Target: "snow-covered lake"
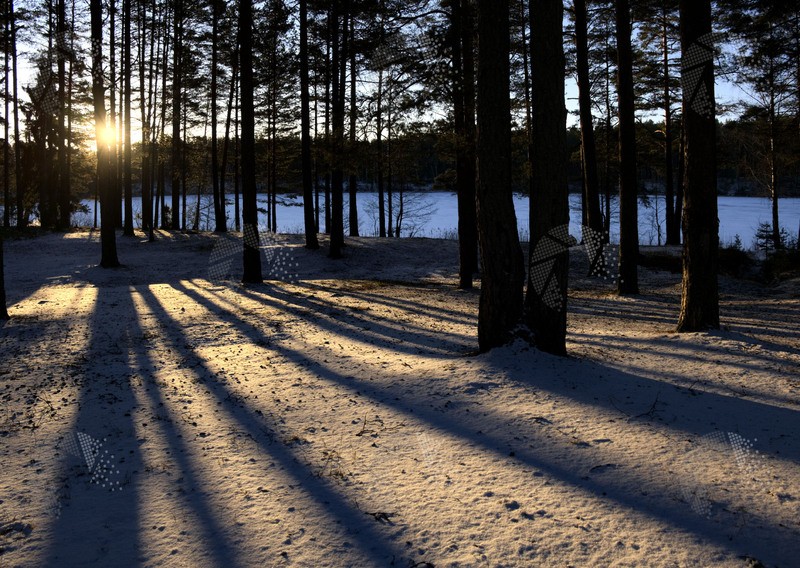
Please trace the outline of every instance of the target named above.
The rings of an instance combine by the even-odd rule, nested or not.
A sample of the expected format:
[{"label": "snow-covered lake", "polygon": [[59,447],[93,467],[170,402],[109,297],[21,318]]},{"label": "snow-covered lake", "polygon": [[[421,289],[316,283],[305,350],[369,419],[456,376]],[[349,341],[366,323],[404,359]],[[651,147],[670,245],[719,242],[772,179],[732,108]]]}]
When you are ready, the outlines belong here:
[{"label": "snow-covered lake", "polygon": [[[450,192],[409,192],[404,195],[405,217],[401,224],[401,236],[434,237],[455,238],[457,231],[457,202],[455,194]],[[772,221],[770,199],[747,197],[719,197],[720,238],[722,243],[731,243],[738,234],[745,248],[751,246],[759,223]],[[661,228],[661,243],[664,238],[664,215],[663,197],[651,198],[649,204],[639,203],[640,244],[659,244],[659,224]],[[279,233],[301,233],[303,229],[303,217],[302,200],[298,197],[280,196],[277,215]],[[359,231],[362,236],[377,235],[377,192],[358,192]],[[796,238],[800,224],[800,198],[786,198],[779,201],[781,226]],[[514,199],[521,239],[528,240],[528,197],[517,195]],[[580,236],[581,203],[579,195],[573,193],[570,197],[571,215],[571,234]],[[214,228],[207,216],[212,207],[210,197],[203,197],[200,229]],[[86,201],[90,214],[77,213],[73,221],[81,225],[91,225],[94,201]],[[612,199],[612,241],[616,240],[618,234],[617,215],[618,209],[616,199]],[[196,197],[190,196],[187,200],[190,221],[195,211]],[[227,210],[231,226],[234,212],[233,201],[230,195]],[[399,207],[399,198],[396,193],[392,199],[395,217]],[[259,195],[259,208],[266,208],[266,195]],[[134,199],[134,212],[140,212],[140,199]],[[345,195],[345,225],[347,229],[348,199]],[[261,214],[261,224],[265,226],[266,218]],[[322,229],[325,221],[321,220]]]}]

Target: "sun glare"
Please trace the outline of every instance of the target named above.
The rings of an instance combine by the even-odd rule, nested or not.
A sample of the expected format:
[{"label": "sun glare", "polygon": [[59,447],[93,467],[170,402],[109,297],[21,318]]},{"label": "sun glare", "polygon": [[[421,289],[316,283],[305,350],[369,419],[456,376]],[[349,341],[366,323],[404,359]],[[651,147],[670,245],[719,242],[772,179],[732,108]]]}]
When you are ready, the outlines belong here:
[{"label": "sun glare", "polygon": [[99,142],[107,146],[113,145],[117,139],[117,133],[115,128],[108,124],[98,130]]}]

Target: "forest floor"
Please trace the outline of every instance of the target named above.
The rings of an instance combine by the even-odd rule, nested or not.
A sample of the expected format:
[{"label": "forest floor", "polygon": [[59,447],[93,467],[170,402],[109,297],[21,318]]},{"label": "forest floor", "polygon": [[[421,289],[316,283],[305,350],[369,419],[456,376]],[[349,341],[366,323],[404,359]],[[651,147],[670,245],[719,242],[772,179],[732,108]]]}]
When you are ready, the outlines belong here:
[{"label": "forest floor", "polygon": [[118,239],[122,269],[99,269],[98,232],[77,231],[6,242],[7,282],[11,320],[0,327],[0,566],[225,566],[397,566],[796,566],[800,555],[800,287],[797,280],[771,285],[721,278],[722,331],[674,334],[680,301],[680,275],[640,268],[641,296],[620,298],[604,280],[586,278],[585,257],[573,253],[568,315],[568,358],[543,354],[521,342],[475,356],[478,292],[456,290],[457,243],[425,239],[349,239],[345,259],[334,261],[302,247],[301,237],[281,237],[266,248],[264,285],[246,286],[217,279],[233,260],[220,237],[161,232],[155,244],[142,237]]}]

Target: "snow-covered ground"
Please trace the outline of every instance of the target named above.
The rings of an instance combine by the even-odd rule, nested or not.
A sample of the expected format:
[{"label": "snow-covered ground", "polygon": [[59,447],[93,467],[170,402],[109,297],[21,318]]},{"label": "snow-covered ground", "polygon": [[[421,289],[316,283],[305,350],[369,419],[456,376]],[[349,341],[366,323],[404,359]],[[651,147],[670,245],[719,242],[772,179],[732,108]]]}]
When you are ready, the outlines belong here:
[{"label": "snow-covered ground", "polygon": [[573,254],[569,314],[569,359],[543,355],[522,342],[475,356],[478,291],[456,291],[456,242],[425,239],[349,239],[346,259],[335,261],[303,248],[300,237],[281,237],[266,248],[265,273],[276,279],[249,287],[217,280],[232,262],[218,236],[159,233],[159,242],[119,238],[122,269],[100,270],[98,233],[76,232],[5,243],[11,321],[0,327],[0,566],[398,566],[798,566],[800,544],[800,289],[794,281],[773,288],[722,278],[722,331],[680,335],[673,333],[679,306],[679,275],[641,269],[642,295],[618,299],[604,281],[587,278],[584,257]]}]

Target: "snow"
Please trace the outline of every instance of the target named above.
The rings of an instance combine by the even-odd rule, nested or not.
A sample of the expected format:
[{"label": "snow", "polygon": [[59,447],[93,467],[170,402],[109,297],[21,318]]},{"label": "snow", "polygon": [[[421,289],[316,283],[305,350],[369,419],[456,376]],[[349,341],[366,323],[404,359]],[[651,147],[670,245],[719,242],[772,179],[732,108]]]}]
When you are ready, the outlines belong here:
[{"label": "snow", "polygon": [[[457,234],[457,201],[454,192],[405,192],[405,216],[401,232],[402,236],[441,238],[455,238]],[[771,202],[768,198],[731,196],[719,196],[718,201],[718,216],[720,223],[720,243],[732,244],[738,234],[745,249],[753,247],[755,235],[760,222],[772,223]],[[659,245],[658,226],[661,230],[661,244],[666,240],[664,196],[651,197],[648,203],[639,202],[639,238],[642,245]],[[304,227],[302,199],[298,196],[281,195],[277,209],[278,231],[286,233],[301,233]],[[377,236],[377,192],[359,192],[358,201],[360,235]],[[800,198],[782,198],[779,202],[780,224],[792,238],[796,239],[800,225]],[[527,241],[529,200],[527,196],[515,195],[514,201],[521,238]],[[570,232],[574,235],[580,235],[581,209],[580,194],[570,194],[571,221]],[[74,224],[92,226],[94,201],[83,201],[89,212],[74,214]],[[611,208],[612,223],[611,242],[618,242],[618,205],[616,197],[612,197]],[[205,206],[201,215],[201,227],[210,230],[214,227],[207,215],[212,211],[211,196],[206,196],[202,202]],[[229,197],[227,213],[231,226],[234,215],[233,198]],[[192,216],[196,207],[196,198],[189,195],[187,208]],[[140,198],[134,198],[133,208],[136,215],[140,210]],[[396,192],[393,198],[394,214],[398,212],[399,198]],[[266,208],[266,195],[259,195],[259,207]],[[349,197],[344,195],[344,210],[348,211]],[[345,214],[345,227],[349,221]],[[323,195],[319,202],[323,207]]]},{"label": "snow", "polygon": [[475,356],[478,291],[456,290],[457,243],[430,239],[348,239],[347,258],[336,262],[303,247],[299,236],[280,236],[266,242],[265,272],[276,278],[248,288],[209,276],[210,260],[220,237],[161,232],[155,244],[141,236],[118,239],[123,269],[100,270],[98,232],[77,231],[5,243],[11,320],[0,329],[0,456],[0,565],[5,566],[704,566],[795,566],[800,555],[800,296],[796,281],[769,288],[724,277],[721,282],[723,330],[709,333],[674,334],[680,298],[679,275],[641,269],[641,297],[619,299],[602,280],[586,278],[586,257],[573,253],[567,359],[542,354],[522,342]]}]

